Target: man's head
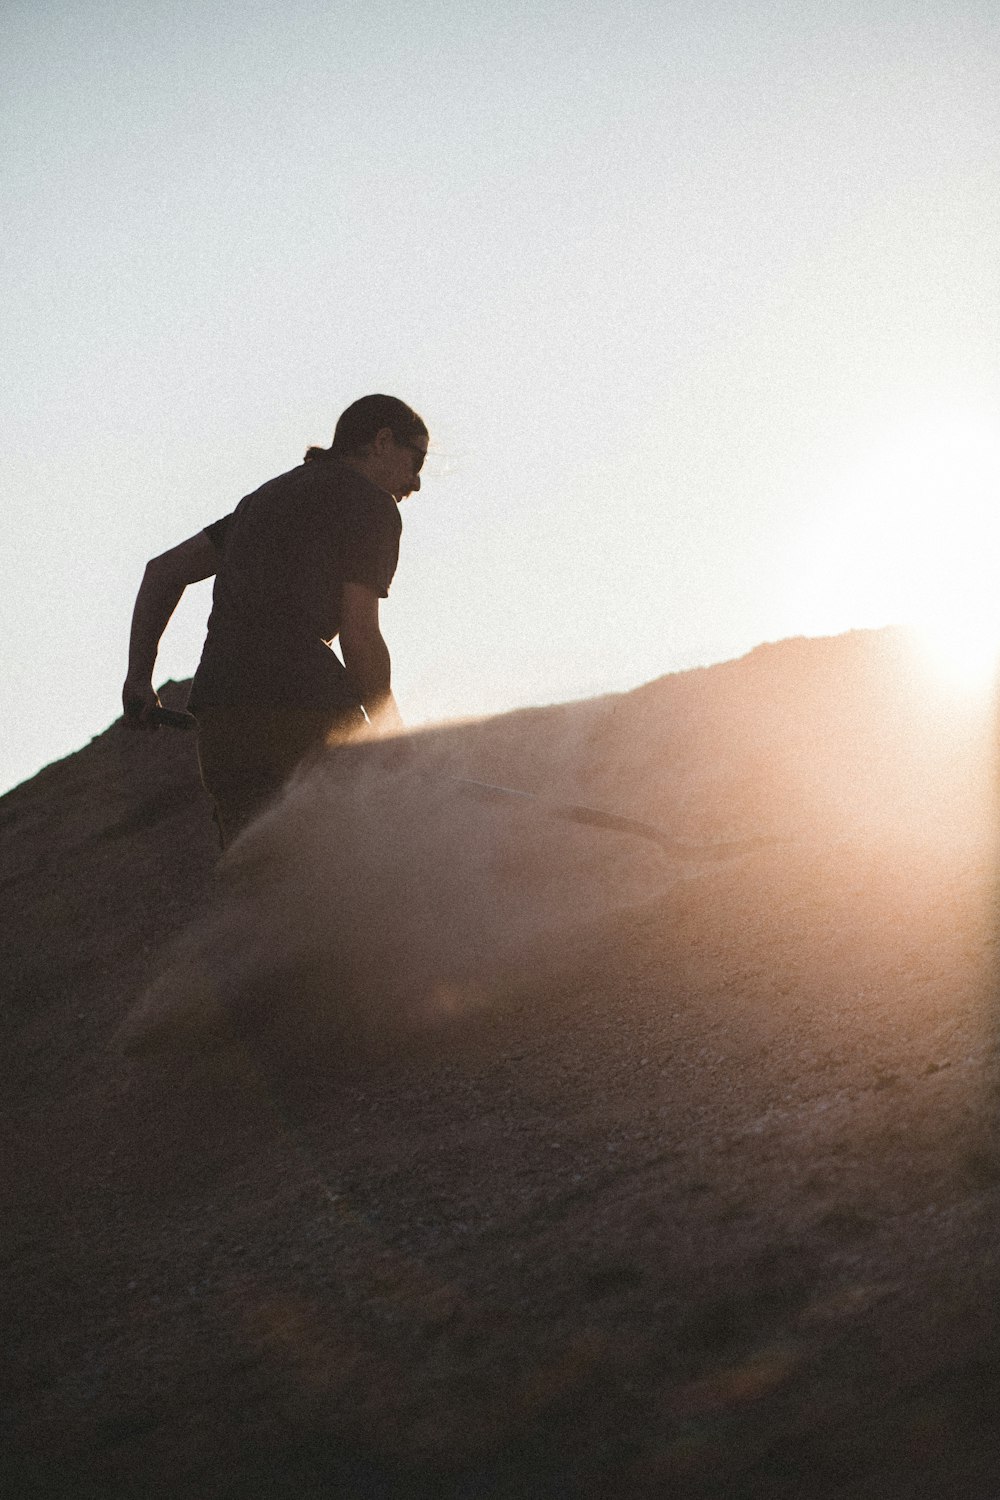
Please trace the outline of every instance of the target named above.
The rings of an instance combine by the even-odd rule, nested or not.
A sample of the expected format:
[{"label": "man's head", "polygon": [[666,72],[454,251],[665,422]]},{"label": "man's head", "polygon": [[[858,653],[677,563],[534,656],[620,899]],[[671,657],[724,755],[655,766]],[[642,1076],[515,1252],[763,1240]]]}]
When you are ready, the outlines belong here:
[{"label": "man's head", "polygon": [[337,422],[331,453],[347,462],[381,488],[398,500],[420,489],[419,471],[428,447],[428,430],[422,419],[400,399],[375,393],[361,398],[346,409]]}]

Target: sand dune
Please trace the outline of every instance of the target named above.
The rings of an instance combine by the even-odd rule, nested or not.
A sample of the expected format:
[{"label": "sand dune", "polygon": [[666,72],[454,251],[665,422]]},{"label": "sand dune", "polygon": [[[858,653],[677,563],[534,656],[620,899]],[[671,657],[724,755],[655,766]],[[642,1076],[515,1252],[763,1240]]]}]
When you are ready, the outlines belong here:
[{"label": "sand dune", "polygon": [[[219,865],[187,737],[133,738],[116,727],[1,799],[6,1182],[3,1224],[5,1494],[117,1496],[990,1496],[998,1487],[996,1292],[997,1125],[995,725],[990,707],[947,697],[893,632],[764,646],[740,662],[664,678],[632,693],[420,733],[404,762],[392,748],[345,755],[298,781]],[[584,803],[664,829],[667,845],[554,817],[544,802]],[[461,789],[466,778],[534,791],[544,803],[481,799]]]}]

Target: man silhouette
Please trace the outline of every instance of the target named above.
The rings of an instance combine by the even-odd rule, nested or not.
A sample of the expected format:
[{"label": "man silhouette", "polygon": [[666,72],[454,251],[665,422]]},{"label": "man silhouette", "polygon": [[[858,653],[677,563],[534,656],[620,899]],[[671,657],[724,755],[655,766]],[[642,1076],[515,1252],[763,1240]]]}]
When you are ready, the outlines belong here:
[{"label": "man silhouette", "polygon": [[[198,753],[203,782],[212,797],[223,849],[309,755],[365,734],[392,734],[403,726],[391,688],[390,656],[379,626],[379,600],[387,596],[396,567],[401,526],[397,503],[420,488],[420,471],[429,441],[423,420],[398,398],[371,394],[350,405],[338,420],[331,449],[310,448],[299,466],[244,497],[234,511],[148,563],[135,604],[123,701],[126,723],[135,728],[153,727],[152,711],[159,703],[151,681],[161,636],[186,586],[215,575],[212,614],[188,705],[198,724]],[[343,661],[331,649],[338,637]]]}]

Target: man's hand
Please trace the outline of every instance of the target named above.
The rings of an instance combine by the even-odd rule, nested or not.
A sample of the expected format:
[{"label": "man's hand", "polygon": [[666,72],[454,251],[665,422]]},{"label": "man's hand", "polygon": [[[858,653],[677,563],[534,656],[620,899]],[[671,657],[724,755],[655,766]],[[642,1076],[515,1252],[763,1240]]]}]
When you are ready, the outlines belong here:
[{"label": "man's hand", "polygon": [[161,706],[160,701],[150,682],[141,679],[136,680],[129,676],[124,685],[122,695],[125,726],[131,730],[155,731],[158,727],[151,717],[151,711]]}]

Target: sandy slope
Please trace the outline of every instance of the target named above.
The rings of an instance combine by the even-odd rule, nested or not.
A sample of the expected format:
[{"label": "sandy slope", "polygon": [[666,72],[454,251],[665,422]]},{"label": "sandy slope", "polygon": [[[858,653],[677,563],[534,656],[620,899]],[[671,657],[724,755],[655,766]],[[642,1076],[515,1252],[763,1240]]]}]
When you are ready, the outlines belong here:
[{"label": "sandy slope", "polygon": [[[115,729],[2,799],[5,1197],[3,1216],[3,1493],[88,1496],[990,1496],[1000,1489],[997,1340],[996,880],[989,724],[933,698],[894,637],[877,635],[768,647],[740,663],[668,679],[621,698],[525,714],[425,737],[413,767],[340,771],[302,787],[219,873],[187,739],[138,743]],[[633,841],[464,805],[426,789],[462,772],[645,816],[707,847],[680,860]],[[239,1040],[180,1024],[196,972]],[[167,1021],[148,1056],[124,1057],[115,1040],[152,1006]],[[710,844],[761,834],[784,842],[715,860]],[[345,884],[327,853],[334,836],[356,875]]]}]

